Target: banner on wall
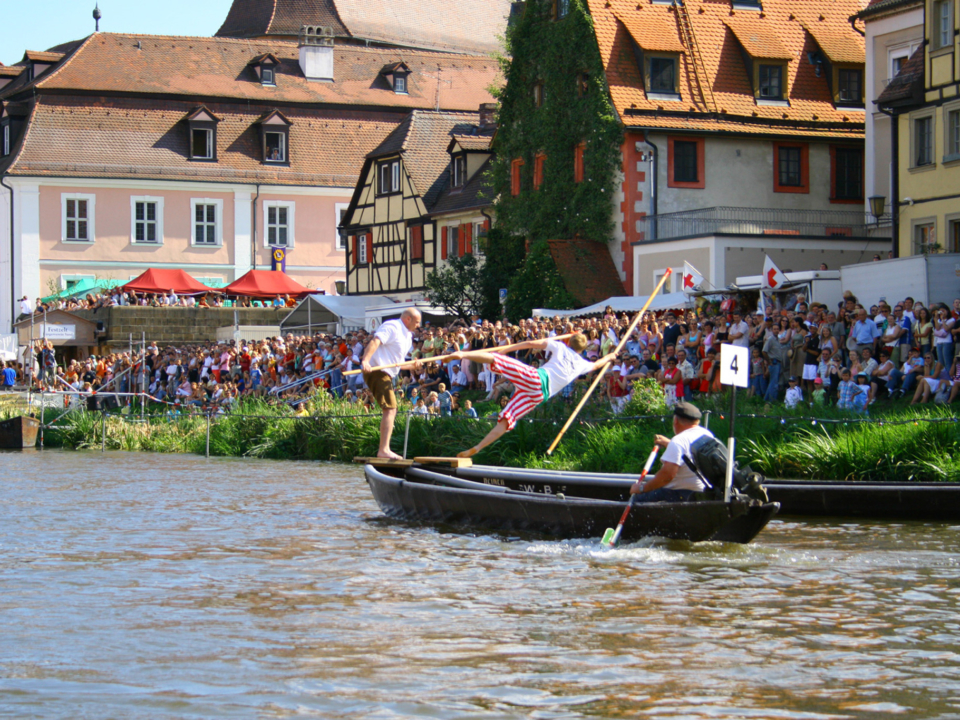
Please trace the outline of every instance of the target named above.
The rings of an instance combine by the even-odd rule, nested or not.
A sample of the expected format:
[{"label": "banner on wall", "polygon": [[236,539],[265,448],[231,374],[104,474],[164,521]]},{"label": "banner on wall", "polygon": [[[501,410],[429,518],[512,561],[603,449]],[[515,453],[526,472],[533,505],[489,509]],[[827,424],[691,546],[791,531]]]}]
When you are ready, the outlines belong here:
[{"label": "banner on wall", "polygon": [[277,271],[278,270],[285,273],[287,251],[285,248],[277,247],[273,247],[271,254],[271,270]]}]

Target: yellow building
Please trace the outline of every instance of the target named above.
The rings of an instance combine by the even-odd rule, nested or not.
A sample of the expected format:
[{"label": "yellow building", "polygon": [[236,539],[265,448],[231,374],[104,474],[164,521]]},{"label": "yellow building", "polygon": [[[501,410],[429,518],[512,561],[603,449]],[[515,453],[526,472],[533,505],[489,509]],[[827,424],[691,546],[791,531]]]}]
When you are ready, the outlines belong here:
[{"label": "yellow building", "polygon": [[892,138],[895,165],[892,202],[895,242],[901,256],[937,252],[960,252],[960,39],[958,35],[960,3],[956,0],[925,0],[924,25],[925,42],[918,48],[877,100],[878,109],[893,118],[896,131]]}]

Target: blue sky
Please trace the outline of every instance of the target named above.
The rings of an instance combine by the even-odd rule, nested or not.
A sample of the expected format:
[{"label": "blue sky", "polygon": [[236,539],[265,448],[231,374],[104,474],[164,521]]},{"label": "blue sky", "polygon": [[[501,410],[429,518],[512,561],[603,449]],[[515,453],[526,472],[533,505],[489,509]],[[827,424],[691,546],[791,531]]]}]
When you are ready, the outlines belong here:
[{"label": "blue sky", "polygon": [[[3,2],[4,21],[0,23],[0,62],[10,66],[21,60],[25,50],[45,50],[51,46],[90,35],[94,29],[93,10],[96,0],[30,0],[18,2]],[[102,16],[100,27],[101,32],[133,32],[151,34],[210,36],[219,28],[231,5],[231,0],[99,0]]]}]

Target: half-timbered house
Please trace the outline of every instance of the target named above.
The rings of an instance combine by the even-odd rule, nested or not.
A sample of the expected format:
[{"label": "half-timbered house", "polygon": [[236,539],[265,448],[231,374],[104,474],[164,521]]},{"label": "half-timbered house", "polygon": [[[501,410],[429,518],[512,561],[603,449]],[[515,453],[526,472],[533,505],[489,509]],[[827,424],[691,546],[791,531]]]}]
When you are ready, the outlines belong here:
[{"label": "half-timbered house", "polygon": [[491,106],[484,106],[479,113],[414,111],[366,158],[359,181],[340,228],[347,249],[347,294],[382,294],[402,300],[422,298],[427,275],[450,258],[476,253],[479,236],[489,225],[489,216],[483,213],[491,203],[480,194],[483,170],[490,156],[490,142],[493,131]]}]

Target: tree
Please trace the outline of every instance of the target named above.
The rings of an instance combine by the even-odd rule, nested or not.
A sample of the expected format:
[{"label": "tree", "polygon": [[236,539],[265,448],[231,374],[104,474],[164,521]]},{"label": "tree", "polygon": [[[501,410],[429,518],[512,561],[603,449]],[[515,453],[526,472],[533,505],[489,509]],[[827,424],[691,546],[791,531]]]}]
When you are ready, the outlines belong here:
[{"label": "tree", "polygon": [[483,270],[482,265],[473,254],[467,254],[462,257],[450,259],[445,266],[428,274],[425,282],[431,302],[466,321],[470,320],[470,315],[477,313],[484,306],[483,283]]}]

